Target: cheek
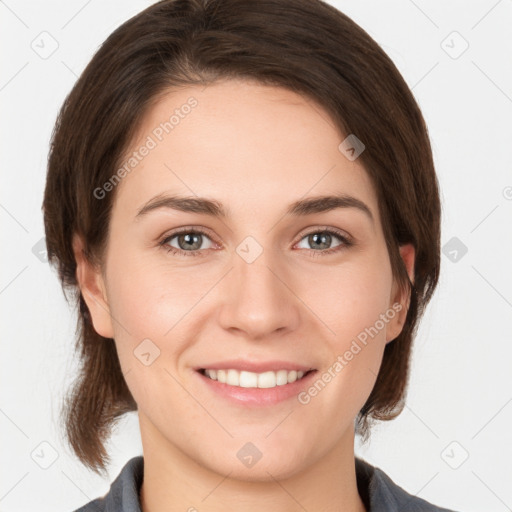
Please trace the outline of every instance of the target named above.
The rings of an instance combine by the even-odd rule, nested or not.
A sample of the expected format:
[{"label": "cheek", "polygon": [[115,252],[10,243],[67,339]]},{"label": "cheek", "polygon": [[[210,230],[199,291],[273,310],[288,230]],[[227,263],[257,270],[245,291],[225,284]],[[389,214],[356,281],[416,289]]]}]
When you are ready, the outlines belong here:
[{"label": "cheek", "polygon": [[[112,261],[120,262],[110,267],[108,277],[109,303],[113,320],[115,341],[120,362],[129,384],[133,384],[132,392],[135,396],[157,385],[158,379],[153,369],[163,367],[173,372],[181,357],[204,324],[203,319],[204,298],[208,291],[218,280],[218,275],[214,272],[200,271],[169,264],[164,257],[151,259],[128,255],[126,250],[123,257],[112,253]],[[155,361],[146,367],[147,359]]]},{"label": "cheek", "polygon": [[356,413],[371,391],[379,370],[386,342],[386,330],[396,312],[390,307],[389,299],[392,285],[391,269],[386,258],[376,256],[359,260],[352,265],[340,266],[322,270],[316,277],[314,287],[305,301],[309,304],[323,324],[329,327],[329,331],[323,329],[329,349],[327,367],[323,369],[324,376],[320,376],[330,390],[323,399],[328,401],[332,400],[332,405],[343,402],[351,407]]},{"label": "cheek", "polygon": [[109,303],[114,325],[115,342],[122,370],[131,393],[138,404],[153,404],[158,408],[155,393],[162,388],[176,398],[179,394],[180,387],[175,383],[170,375],[174,373],[174,364],[186,347],[186,338],[181,333],[188,320],[187,313],[198,299],[193,300],[197,293],[189,286],[185,286],[179,272],[170,273],[168,269],[136,259],[118,258],[120,264],[111,268],[109,275]]},{"label": "cheek", "polygon": [[[116,259],[121,263],[111,267],[109,278],[109,301],[112,313],[126,328],[135,338],[145,337],[161,339],[185,316],[193,304],[199,300],[205,286],[203,280],[197,281],[197,272],[173,267],[159,258],[146,258],[134,256]],[[118,329],[120,335],[123,336],[127,333]]]},{"label": "cheek", "polygon": [[[357,258],[345,265],[320,268],[314,275],[314,280],[310,274],[300,281],[300,294],[304,297],[306,302],[324,324],[330,328],[331,334],[325,338],[331,340],[331,344],[340,350],[361,332],[374,325],[381,315],[385,313],[390,307],[389,300],[391,292],[392,280],[391,269],[387,259],[371,254],[364,258]],[[382,334],[386,336],[384,327]]]}]

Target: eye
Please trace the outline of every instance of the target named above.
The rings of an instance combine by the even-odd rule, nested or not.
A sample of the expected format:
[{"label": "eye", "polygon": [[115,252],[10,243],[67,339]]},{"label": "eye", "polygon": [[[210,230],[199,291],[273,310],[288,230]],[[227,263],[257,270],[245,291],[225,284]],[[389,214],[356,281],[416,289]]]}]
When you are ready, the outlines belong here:
[{"label": "eye", "polygon": [[[180,255],[193,256],[200,255],[202,250],[212,248],[213,244],[206,232],[199,228],[185,228],[173,233],[163,239],[159,244],[169,252]],[[205,247],[203,243],[206,239],[210,241],[210,246]]]},{"label": "eye", "polygon": [[[159,244],[167,251],[177,255],[194,256],[205,255],[206,249],[212,249],[215,245],[207,233],[202,228],[183,228],[166,236]],[[348,237],[341,232],[330,228],[313,231],[302,237],[298,245],[304,241],[313,248],[299,247],[308,249],[313,256],[328,255],[348,248],[354,244]],[[338,240],[338,242],[333,248],[332,243]],[[206,247],[204,245],[204,241],[209,241]]]},{"label": "eye", "polygon": [[[353,245],[353,242],[346,236],[337,230],[329,229],[323,229],[308,233],[300,240],[299,245],[304,239],[306,244],[310,245],[312,251],[315,256],[322,255],[326,255],[343,250]],[[340,242],[332,248],[332,242],[337,238]],[[304,248],[308,249],[308,247],[299,247]]]}]

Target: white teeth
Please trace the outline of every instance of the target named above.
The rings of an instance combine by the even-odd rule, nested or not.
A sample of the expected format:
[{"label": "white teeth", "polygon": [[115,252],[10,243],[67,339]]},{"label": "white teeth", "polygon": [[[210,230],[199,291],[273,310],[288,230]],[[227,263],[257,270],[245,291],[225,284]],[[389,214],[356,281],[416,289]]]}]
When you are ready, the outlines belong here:
[{"label": "white teeth", "polygon": [[[241,371],[239,375],[238,384],[235,379],[234,383],[228,383],[230,384],[248,388],[249,387],[258,387],[258,375],[254,373],[245,371]],[[238,373],[235,369],[232,371]]]},{"label": "white teeth", "polygon": [[228,369],[227,371],[226,384],[238,386],[239,384],[239,376],[237,371],[232,369]]},{"label": "white teeth", "polygon": [[235,369],[221,369],[217,370],[211,369],[204,370],[205,375],[212,379],[232,386],[236,386],[248,388],[271,388],[291,383],[302,378],[306,372],[302,371],[294,371],[280,370],[276,372],[270,371],[259,373],[255,373],[247,371],[239,371]]},{"label": "white teeth", "polygon": [[276,373],[273,371],[268,371],[257,375],[258,385],[259,388],[271,388],[277,386],[276,381]]},{"label": "white teeth", "polygon": [[276,372],[276,384],[279,385],[283,385],[288,383],[288,374],[287,370],[278,370],[280,371]]}]

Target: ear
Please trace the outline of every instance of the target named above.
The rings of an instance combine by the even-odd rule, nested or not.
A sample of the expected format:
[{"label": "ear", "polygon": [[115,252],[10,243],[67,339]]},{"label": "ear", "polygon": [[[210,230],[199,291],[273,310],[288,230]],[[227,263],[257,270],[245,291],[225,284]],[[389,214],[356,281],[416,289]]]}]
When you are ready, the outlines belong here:
[{"label": "ear", "polygon": [[114,334],[104,279],[100,269],[93,265],[86,257],[83,248],[84,246],[82,238],[76,233],[73,237],[73,249],[77,265],[76,272],[76,277],[83,297],[87,305],[95,331],[100,335],[106,338],[113,338]]},{"label": "ear", "polygon": [[[393,309],[396,313],[395,315],[388,323],[386,331],[386,343],[389,343],[398,337],[404,326],[410,302],[410,291],[407,290],[401,291],[396,280],[393,284],[389,307]],[[399,247],[399,252],[405,266],[408,275],[411,282],[414,283],[415,248],[412,244],[404,244]]]}]

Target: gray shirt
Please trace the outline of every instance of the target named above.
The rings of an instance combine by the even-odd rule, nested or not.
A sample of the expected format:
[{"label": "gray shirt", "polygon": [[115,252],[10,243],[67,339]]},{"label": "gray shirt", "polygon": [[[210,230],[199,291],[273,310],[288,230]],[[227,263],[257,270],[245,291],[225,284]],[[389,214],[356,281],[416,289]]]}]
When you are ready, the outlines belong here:
[{"label": "gray shirt", "polygon": [[[356,456],[355,460],[358,491],[368,512],[454,512],[454,511],[438,507],[416,496],[410,494],[393,482],[383,471]],[[112,484],[109,491],[102,497],[94,499],[74,512],[141,512],[139,494],[143,478],[143,456],[137,456],[128,461]]]}]

